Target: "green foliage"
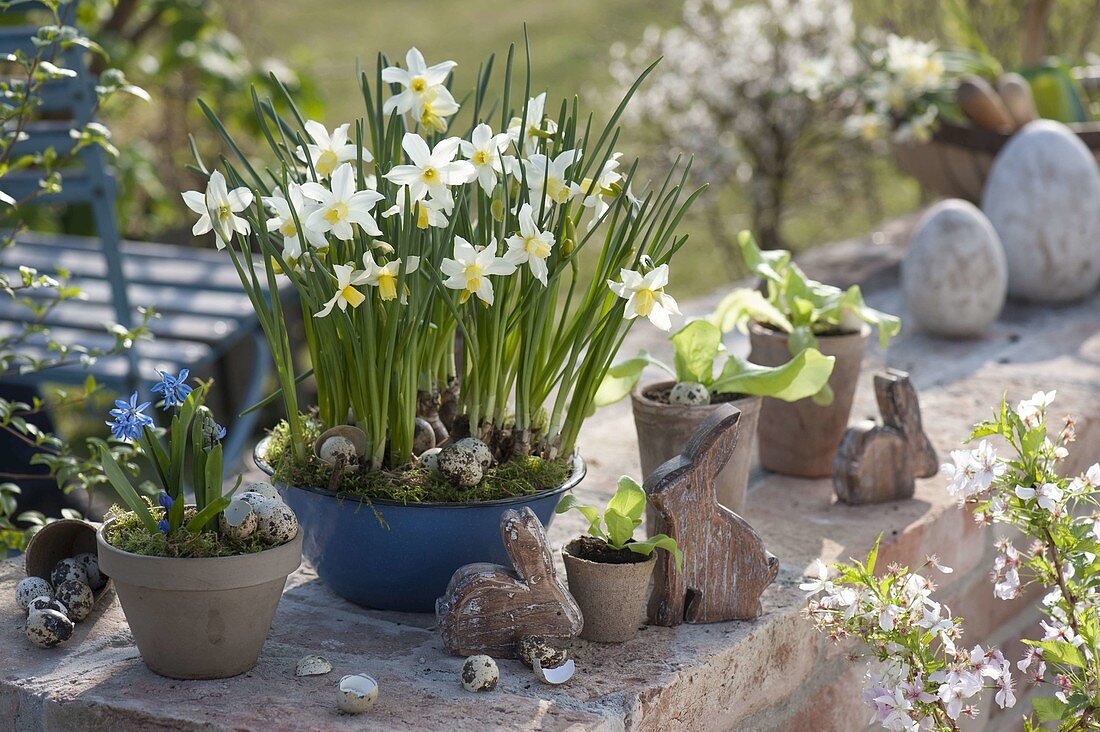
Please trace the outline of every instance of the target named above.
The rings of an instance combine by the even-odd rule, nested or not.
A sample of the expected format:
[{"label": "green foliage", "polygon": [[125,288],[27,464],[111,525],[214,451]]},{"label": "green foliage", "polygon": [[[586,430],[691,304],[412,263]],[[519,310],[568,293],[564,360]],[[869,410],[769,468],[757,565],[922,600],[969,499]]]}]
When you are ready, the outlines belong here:
[{"label": "green foliage", "polygon": [[707,387],[712,394],[740,394],[770,397],[787,401],[795,401],[815,395],[825,387],[834,367],[835,357],[823,355],[813,347],[800,351],[788,362],[776,367],[759,366],[727,352],[722,342],[722,330],[707,320],[691,321],[669,338],[674,350],[674,367],[670,368],[643,351],[636,357],[619,363],[609,369],[595,397],[596,406],[604,406],[621,400],[634,389],[646,367],[652,365],[660,368],[676,378],[677,382],[697,382]]},{"label": "green foliage", "polygon": [[683,555],[672,538],[661,533],[640,541],[633,540],[634,529],[641,525],[647,500],[644,490],[635,480],[627,476],[619,478],[617,490],[601,514],[598,508],[582,504],[570,493],[563,495],[556,508],[556,513],[560,514],[572,510],[577,510],[589,521],[588,534],[615,550],[626,549],[647,557],[656,549],[662,549],[673,554],[678,569],[682,567]]}]

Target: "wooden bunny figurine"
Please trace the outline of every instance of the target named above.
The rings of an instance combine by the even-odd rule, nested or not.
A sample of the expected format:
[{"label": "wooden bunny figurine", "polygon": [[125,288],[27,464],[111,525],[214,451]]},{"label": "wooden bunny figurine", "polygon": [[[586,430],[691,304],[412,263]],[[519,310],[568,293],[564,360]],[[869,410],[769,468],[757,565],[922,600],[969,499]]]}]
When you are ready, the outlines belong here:
[{"label": "wooden bunny figurine", "polygon": [[578,635],[583,625],[580,609],[556,571],[544,528],[534,512],[527,506],[521,510],[506,510],[501,517],[501,534],[514,569],[490,563],[474,563],[459,568],[452,577],[445,595],[437,600],[436,612],[444,645],[450,653],[460,656],[484,653],[496,657],[516,658],[516,642],[525,636],[534,636],[565,639]]},{"label": "wooden bunny figurine", "polygon": [[671,553],[659,552],[654,576],[654,587],[649,606],[649,622],[656,625],[675,626],[682,622],[707,623],[758,617],[762,611],[760,596],[777,575],[779,562],[776,557],[767,552],[760,537],[745,520],[717,502],[715,478],[731,457],[736,444],[740,410],[724,404],[702,423],[689,442],[684,453],[662,465],[647,478],[645,485],[656,519],[649,534],[665,533],[672,537],[684,554],[683,569],[677,572]]},{"label": "wooden bunny figurine", "polygon": [[931,477],[938,472],[938,462],[935,450],[923,429],[918,398],[906,372],[889,369],[885,375],[874,375],[875,396],[884,422],[880,425],[867,421],[849,428],[842,441],[834,465],[833,482],[838,499],[849,504],[861,504],[909,498],[914,494],[916,477]]}]

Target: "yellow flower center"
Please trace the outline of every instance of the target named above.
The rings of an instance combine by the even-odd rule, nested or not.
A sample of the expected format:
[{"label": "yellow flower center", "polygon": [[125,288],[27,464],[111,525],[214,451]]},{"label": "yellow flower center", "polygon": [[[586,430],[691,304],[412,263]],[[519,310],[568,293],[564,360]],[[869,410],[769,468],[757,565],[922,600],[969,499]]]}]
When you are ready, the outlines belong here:
[{"label": "yellow flower center", "polygon": [[233,214],[229,205],[224,203],[223,205],[219,206],[217,210],[217,214],[220,221],[224,223],[232,218]]},{"label": "yellow flower center", "polygon": [[410,87],[415,93],[423,93],[427,88],[427,82],[423,77],[417,76],[412,79]]},{"label": "yellow flower center", "polygon": [[281,235],[287,238],[293,237],[297,235],[297,230],[293,218],[288,218],[279,226],[278,230]]},{"label": "yellow flower center", "polygon": [[439,173],[435,168],[429,167],[423,170],[421,175],[423,182],[432,185],[437,184],[440,178]]},{"label": "yellow flower center", "polygon": [[365,296],[355,288],[349,284],[340,290],[341,297],[349,303],[353,308],[358,306],[365,300]]},{"label": "yellow flower center", "polygon": [[349,212],[346,204],[338,201],[332,204],[325,212],[323,216],[330,224],[335,225],[339,223],[345,219]]},{"label": "yellow flower center", "polygon": [[382,300],[387,301],[395,299],[397,295],[396,283],[397,279],[394,275],[384,272],[378,276],[378,283],[379,293]]},{"label": "yellow flower center", "polygon": [[656,297],[660,290],[656,291],[646,288],[638,290],[635,294],[635,309],[638,315],[642,317],[647,317],[651,312],[656,302]]},{"label": "yellow flower center", "polygon": [[472,162],[476,165],[488,165],[491,161],[490,153],[487,151],[479,150],[472,156]]},{"label": "yellow flower center", "polygon": [[417,213],[417,227],[421,229],[427,229],[430,224],[430,212],[426,206],[418,204]]},{"label": "yellow flower center", "polygon": [[563,203],[568,200],[570,191],[561,179],[551,177],[547,179],[546,188],[548,197],[552,200],[558,203]]},{"label": "yellow flower center", "polygon": [[551,249],[550,245],[546,241],[539,237],[535,236],[530,236],[524,238],[524,247],[526,252],[530,255],[541,259],[549,256]]},{"label": "yellow flower center", "polygon": [[314,167],[319,176],[325,177],[329,176],[335,169],[339,163],[336,153],[331,150],[325,150],[319,155]]},{"label": "yellow flower center", "polygon": [[464,271],[466,278],[466,283],[465,290],[471,293],[477,292],[480,289],[483,276],[483,270],[478,264],[474,263],[466,266]]}]

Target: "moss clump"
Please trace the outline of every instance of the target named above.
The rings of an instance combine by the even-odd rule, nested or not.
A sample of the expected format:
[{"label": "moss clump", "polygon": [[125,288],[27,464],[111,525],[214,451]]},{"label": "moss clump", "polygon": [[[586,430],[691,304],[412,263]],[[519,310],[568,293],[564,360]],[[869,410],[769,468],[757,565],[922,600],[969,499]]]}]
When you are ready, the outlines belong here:
[{"label": "moss clump", "polygon": [[[110,545],[123,551],[146,556],[181,558],[200,558],[223,557],[255,553],[271,548],[270,544],[253,538],[243,541],[234,541],[220,535],[215,531],[204,531],[194,534],[182,528],[168,536],[159,531],[150,533],[135,514],[115,505],[107,514],[115,520],[106,530],[105,537]],[[163,510],[158,506],[151,506],[150,511],[158,522],[163,516]]]},{"label": "moss clump", "polygon": [[[290,485],[320,487],[342,496],[375,501],[380,500],[404,503],[439,502],[478,502],[530,495],[562,485],[572,472],[572,464],[564,460],[546,460],[533,456],[512,459],[489,469],[478,485],[468,489],[457,487],[419,467],[413,466],[384,470],[348,469],[334,480],[332,467],[318,459],[310,448],[304,461],[295,460],[290,446],[289,429],[285,421],[276,426],[267,445],[266,461],[276,467],[275,479]],[[304,438],[310,446],[321,433],[321,425],[315,420],[304,418]]]}]

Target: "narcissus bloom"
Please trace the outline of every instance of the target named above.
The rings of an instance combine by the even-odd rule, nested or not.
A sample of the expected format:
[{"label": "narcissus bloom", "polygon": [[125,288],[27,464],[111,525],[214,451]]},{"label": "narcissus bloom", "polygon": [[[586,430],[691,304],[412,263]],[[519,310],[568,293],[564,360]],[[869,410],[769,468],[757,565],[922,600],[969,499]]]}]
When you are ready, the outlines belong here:
[{"label": "narcissus bloom", "polygon": [[352,224],[358,224],[369,236],[380,236],[381,232],[370,213],[377,202],[383,199],[382,194],[372,190],[356,191],[355,170],[351,164],[345,163],[337,168],[332,177],[330,190],[315,182],[306,182],[301,188],[303,195],[321,204],[307,218],[304,224],[309,234],[322,234],[330,232],[337,238],[346,241],[353,239]]},{"label": "narcissus bloom", "polygon": [[365,295],[356,289],[357,285],[365,284],[365,273],[354,271],[350,265],[334,265],[334,270],[337,278],[336,291],[332,298],[326,302],[322,310],[316,313],[314,317],[324,317],[330,314],[334,307],[339,307],[341,311],[345,311],[349,305],[354,308],[359,306],[365,299]]},{"label": "narcissus bloom", "polygon": [[[402,260],[396,259],[380,266],[376,261],[370,251],[363,255],[364,270],[356,273],[351,280],[355,282],[378,287],[380,297],[384,302],[398,298],[397,287],[398,278],[403,270],[406,276],[414,272],[419,268],[420,258],[416,256],[407,257],[402,268]],[[402,305],[407,302],[406,296],[403,292],[401,299]]]},{"label": "narcissus bloom", "polygon": [[551,119],[544,119],[544,112],[546,96],[544,92],[536,97],[529,100],[526,109],[526,120],[519,117],[513,117],[510,121],[507,132],[511,140],[520,145],[524,154],[529,155],[537,150],[540,139],[545,136],[554,134],[557,130],[557,123]]},{"label": "narcissus bloom", "polygon": [[235,215],[247,209],[253,203],[253,193],[246,187],[238,187],[229,192],[224,174],[216,170],[211,173],[205,194],[198,191],[187,191],[182,193],[183,199],[188,208],[201,215],[192,230],[193,235],[199,236],[213,230],[216,236],[217,249],[223,249],[235,232],[244,235],[250,234],[250,226],[247,220]]},{"label": "narcissus bloom", "polygon": [[301,257],[303,253],[302,239],[304,234],[312,246],[322,249],[327,247],[327,242],[322,235],[307,229],[303,232],[298,230],[298,222],[305,228],[305,222],[310,214],[317,208],[317,204],[304,198],[300,185],[291,182],[288,187],[289,201],[280,190],[276,189],[272,196],[262,198],[262,202],[274,212],[273,216],[266,221],[267,231],[277,233],[283,237],[283,259],[293,266]]},{"label": "narcissus bloom", "polygon": [[507,149],[509,142],[509,136],[506,132],[494,135],[489,125],[482,123],[473,130],[470,141],[463,140],[460,145],[462,154],[470,160],[477,172],[477,179],[482,188],[487,194],[491,194],[497,183],[497,174],[503,172],[500,154]]},{"label": "narcissus bloom", "polygon": [[454,137],[441,140],[433,150],[429,148],[426,141],[416,133],[405,133],[402,142],[402,147],[412,164],[395,166],[383,176],[399,186],[407,186],[413,201],[418,201],[430,194],[434,198],[450,199],[448,187],[468,183],[478,175],[472,163],[464,160],[455,160],[461,142],[460,138]]},{"label": "narcissus bloom", "polygon": [[397,83],[404,87],[403,91],[387,100],[383,106],[383,113],[388,115],[394,111],[403,114],[412,111],[418,119],[422,116],[424,106],[426,102],[435,106],[437,113],[442,109],[453,105],[455,112],[459,108],[445,84],[448,76],[457,63],[453,61],[447,61],[428,67],[420,51],[413,46],[406,54],[406,70],[396,66],[386,67],[382,72],[382,80],[387,83]]},{"label": "narcissus bloom", "polygon": [[[334,129],[331,135],[321,123],[311,120],[305,123],[305,130],[313,141],[304,151],[299,145],[295,154],[302,160],[310,162],[319,177],[329,177],[341,163],[357,160],[360,148],[348,141],[349,124],[345,123]],[[362,148],[363,162],[369,162],[373,159],[367,148]]]},{"label": "narcissus bloom", "polygon": [[536,208],[541,209],[545,195],[552,203],[564,203],[582,191],[577,183],[567,181],[567,169],[580,158],[580,150],[568,150],[561,153],[552,160],[541,154],[535,154],[522,161],[526,174],[526,178],[530,191],[530,200]]},{"label": "narcissus bloom", "polygon": [[455,236],[453,259],[446,258],[441,261],[440,269],[448,278],[442,284],[451,289],[460,290],[459,301],[464,304],[474,294],[487,305],[492,305],[494,296],[492,284],[489,279],[489,275],[506,275],[514,273],[517,267],[505,259],[496,255],[497,243],[494,238],[487,247],[479,250],[462,237]]},{"label": "narcissus bloom", "polygon": [[622,269],[620,275],[620,283],[608,279],[607,284],[614,293],[627,301],[624,315],[628,320],[639,316],[648,318],[656,327],[666,331],[671,328],[671,314],[681,314],[675,299],[663,291],[668,281],[668,264],[662,264],[644,275],[635,271]]},{"label": "narcissus bloom", "polygon": [[[430,227],[441,228],[447,227],[449,223],[448,215],[453,211],[454,201],[448,190],[444,189],[443,198],[431,197],[412,203],[416,214],[415,225],[422,230]],[[386,218],[404,213],[407,194],[407,187],[400,187],[397,192],[395,204],[381,214]]]},{"label": "narcissus bloom", "polygon": [[518,213],[519,233],[506,239],[508,250],[503,257],[510,263],[517,266],[527,263],[532,273],[543,285],[547,284],[548,271],[546,261],[552,250],[555,243],[554,235],[548,231],[540,231],[536,226],[531,205],[525,203]]}]

